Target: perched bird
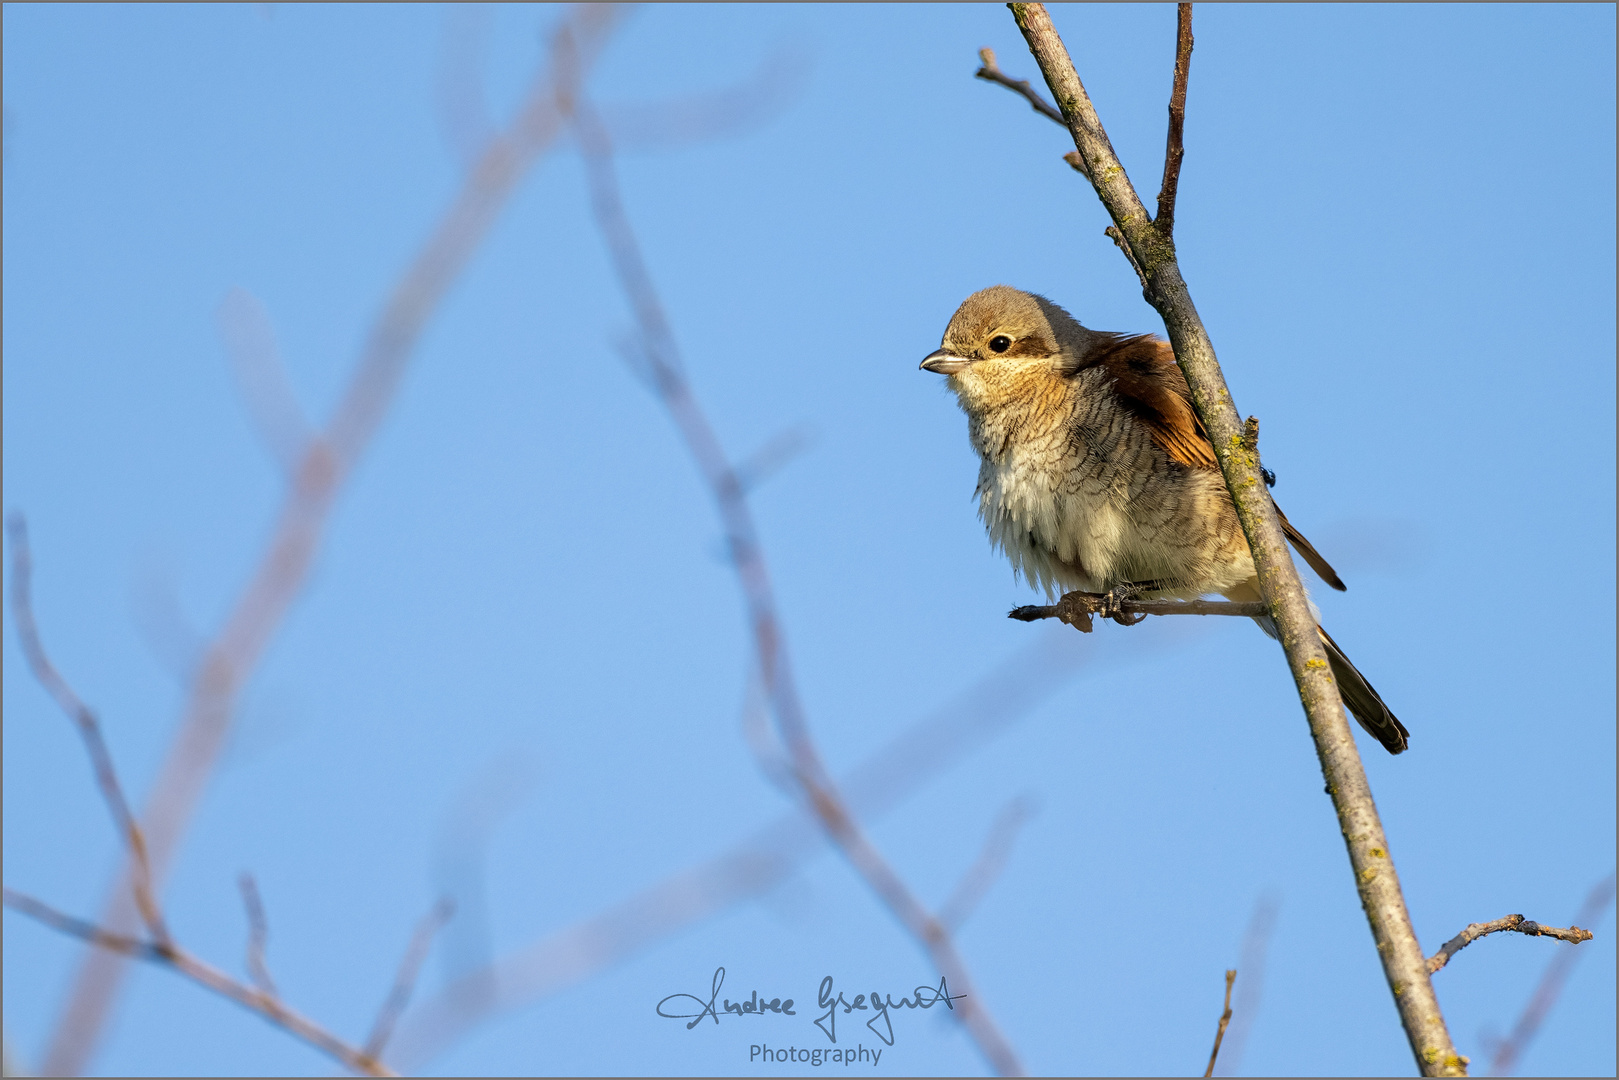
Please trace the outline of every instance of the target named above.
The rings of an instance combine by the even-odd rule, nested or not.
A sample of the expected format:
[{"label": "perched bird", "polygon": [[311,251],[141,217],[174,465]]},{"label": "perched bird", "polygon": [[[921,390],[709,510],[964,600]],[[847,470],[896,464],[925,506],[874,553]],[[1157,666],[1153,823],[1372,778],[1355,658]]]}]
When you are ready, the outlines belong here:
[{"label": "perched bird", "polygon": [[[1050,595],[1060,590],[1103,593],[1113,598],[1192,598],[1215,593],[1237,602],[1261,600],[1254,563],[1208,437],[1191,406],[1189,389],[1167,342],[1145,335],[1130,336],[1089,330],[1055,303],[1006,285],[973,293],[957,310],[944,333],[941,348],[924,358],[920,368],[945,375],[968,419],[969,437],[981,460],[976,493],[991,543],[1007,553],[1015,572]],[[1334,677],[1348,711],[1392,754],[1406,750],[1409,733],[1324,629],[1320,631]],[[1336,572],[1277,509],[1286,536],[1305,561],[1334,589],[1345,589]],[[1274,627],[1265,615],[1255,620],[1274,638]]]}]

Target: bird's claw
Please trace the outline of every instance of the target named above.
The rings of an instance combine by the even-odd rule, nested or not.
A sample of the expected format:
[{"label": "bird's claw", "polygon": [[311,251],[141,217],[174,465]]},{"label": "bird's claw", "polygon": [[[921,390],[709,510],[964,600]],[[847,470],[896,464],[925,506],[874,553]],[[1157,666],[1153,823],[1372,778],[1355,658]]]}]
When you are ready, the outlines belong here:
[{"label": "bird's claw", "polygon": [[1129,583],[1122,583],[1115,586],[1102,595],[1097,610],[1097,615],[1102,618],[1109,619],[1121,625],[1128,626],[1135,625],[1148,617],[1144,614],[1129,614],[1122,610],[1124,604],[1133,599],[1139,589]]}]

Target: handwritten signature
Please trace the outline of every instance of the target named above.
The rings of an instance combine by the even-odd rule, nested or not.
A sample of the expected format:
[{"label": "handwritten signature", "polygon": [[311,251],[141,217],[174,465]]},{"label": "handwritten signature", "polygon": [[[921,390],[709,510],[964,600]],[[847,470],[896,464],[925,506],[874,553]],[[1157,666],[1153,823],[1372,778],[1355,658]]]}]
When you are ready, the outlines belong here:
[{"label": "handwritten signature", "polygon": [[[658,1003],[657,1012],[660,1017],[691,1020],[686,1026],[689,1031],[695,1027],[705,1018],[712,1018],[717,1025],[720,1017],[714,1006],[725,978],[725,968],[718,967],[713,977],[710,997],[706,1001],[692,994],[675,994],[667,996]],[[772,1013],[787,1015],[798,1015],[793,1011],[794,999],[774,998],[766,1001],[754,990],[750,998],[736,1002],[725,999],[722,1004],[723,1011],[739,1016]],[[673,1013],[665,1011],[665,1004],[685,999],[700,1007],[697,1013]]]},{"label": "handwritten signature", "polygon": [[[828,975],[821,981],[817,996],[818,1007],[826,1011],[812,1021],[833,1043],[837,1043],[837,1019],[840,1012],[845,1016],[855,1011],[872,1012],[865,1025],[889,1047],[895,1042],[891,1011],[897,1009],[929,1009],[941,1003],[951,1010],[965,995],[950,995],[945,977],[941,977],[937,987],[919,985],[896,1001],[892,996],[877,992],[855,995],[852,1001],[835,988],[833,977]],[[762,1016],[768,1014],[796,1016],[793,998],[763,998],[755,989],[748,998],[734,1002],[719,996],[727,972],[720,966],[713,975],[710,995],[706,1000],[697,995],[681,993],[669,995],[657,1003],[657,1015],[667,1018],[687,1020],[686,1029],[692,1030],[706,1018],[718,1025],[721,1012],[739,1016]]]},{"label": "handwritten signature", "polygon": [[953,1011],[955,1001],[962,1000],[965,995],[949,995],[945,977],[941,977],[938,987],[918,986],[913,989],[913,997],[902,996],[897,1002],[890,996],[874,992],[869,995],[857,994],[852,1002],[846,1000],[840,991],[833,997],[834,984],[832,976],[827,976],[821,982],[817,997],[818,1006],[827,1010],[825,1014],[815,1019],[814,1023],[836,1044],[836,1016],[840,1006],[844,1015],[856,1010],[876,1012],[866,1022],[866,1026],[889,1046],[894,1046],[893,1026],[889,1013],[892,1008],[928,1009],[941,1002]]}]

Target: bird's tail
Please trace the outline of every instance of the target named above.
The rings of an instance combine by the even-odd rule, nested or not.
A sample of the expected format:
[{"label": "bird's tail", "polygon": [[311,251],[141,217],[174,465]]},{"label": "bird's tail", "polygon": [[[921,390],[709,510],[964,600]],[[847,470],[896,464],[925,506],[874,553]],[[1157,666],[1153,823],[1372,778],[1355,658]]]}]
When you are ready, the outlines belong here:
[{"label": "bird's tail", "polygon": [[1330,666],[1344,704],[1364,729],[1380,741],[1391,754],[1399,754],[1408,748],[1409,732],[1326,631],[1318,627],[1321,638],[1326,648]]},{"label": "bird's tail", "polygon": [[[1318,624],[1318,630],[1326,650],[1331,670],[1344,705],[1364,729],[1375,738],[1392,754],[1400,754],[1408,748],[1409,732],[1393,713],[1375,690],[1326,631]],[[1270,616],[1258,616],[1253,619],[1269,637],[1279,638]]]}]

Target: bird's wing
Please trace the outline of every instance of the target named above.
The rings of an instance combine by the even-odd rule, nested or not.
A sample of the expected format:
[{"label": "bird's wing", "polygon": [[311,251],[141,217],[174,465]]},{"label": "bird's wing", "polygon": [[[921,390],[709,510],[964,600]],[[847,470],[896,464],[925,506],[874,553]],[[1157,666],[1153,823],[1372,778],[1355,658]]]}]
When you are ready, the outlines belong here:
[{"label": "bird's wing", "polygon": [[1218,463],[1209,437],[1192,408],[1190,392],[1168,342],[1147,335],[1120,336],[1103,346],[1090,362],[1104,365],[1123,404],[1148,431],[1151,437],[1174,461],[1193,468],[1218,469]]},{"label": "bird's wing", "polygon": [[[1146,335],[1117,337],[1102,348],[1095,360],[1105,367],[1123,404],[1148,431],[1152,439],[1171,459],[1189,467],[1218,469],[1212,443],[1192,407],[1189,388],[1168,342]],[[1311,568],[1334,590],[1345,591],[1346,587],[1332,567],[1277,508],[1278,517],[1288,541]]]}]

